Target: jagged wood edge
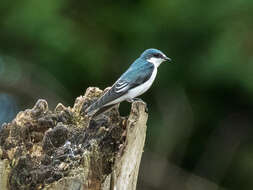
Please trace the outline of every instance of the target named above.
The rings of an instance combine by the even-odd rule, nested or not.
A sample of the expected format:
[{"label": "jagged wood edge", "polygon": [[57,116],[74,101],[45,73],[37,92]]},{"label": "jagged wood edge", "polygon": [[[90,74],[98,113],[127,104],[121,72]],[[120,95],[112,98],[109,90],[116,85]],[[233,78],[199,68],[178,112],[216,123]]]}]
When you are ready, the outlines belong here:
[{"label": "jagged wood edge", "polygon": [[[84,153],[84,160],[83,165],[71,172],[75,174],[70,177],[65,177],[49,185],[44,188],[46,190],[100,190],[135,190],[137,182],[139,167],[143,150],[146,134],[146,123],[148,115],[145,111],[146,105],[142,102],[134,102],[131,108],[131,112],[127,121],[126,140],[124,147],[122,148],[123,152],[119,152],[115,160],[115,164],[113,167],[113,172],[107,176],[106,180],[101,184],[100,180],[96,181],[90,181],[89,177],[91,164],[94,159],[99,161],[99,156],[97,152],[96,148],[89,152]],[[9,165],[7,160],[0,160],[0,184],[1,190],[8,190],[8,175],[10,171]]]},{"label": "jagged wood edge", "polygon": [[43,189],[48,190],[136,190],[139,167],[145,141],[146,133],[146,124],[148,115],[145,111],[146,105],[142,102],[135,102],[132,104],[131,111],[127,123],[127,135],[126,142],[123,148],[123,152],[119,153],[115,159],[115,163],[113,171],[106,179],[102,184],[98,182],[90,181],[89,180],[90,157],[93,156],[96,160],[96,150],[86,153],[83,167],[81,167],[79,172],[75,171],[78,174],[73,177],[65,177]]}]

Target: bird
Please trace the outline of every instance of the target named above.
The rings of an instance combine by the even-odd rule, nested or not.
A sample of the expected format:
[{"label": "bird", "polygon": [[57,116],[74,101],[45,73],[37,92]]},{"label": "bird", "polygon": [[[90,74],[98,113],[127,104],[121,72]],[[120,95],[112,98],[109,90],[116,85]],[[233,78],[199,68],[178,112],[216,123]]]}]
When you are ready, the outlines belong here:
[{"label": "bird", "polygon": [[146,92],[152,85],[156,77],[158,68],[162,62],[166,61],[170,62],[172,60],[163,53],[163,52],[157,49],[151,48],[145,50],[130,66],[119,78],[106,93],[99,98],[86,109],[85,112],[88,116],[98,115],[108,110],[117,104],[123,101],[127,101],[131,103],[137,100],[142,100],[138,98],[136,98]]}]

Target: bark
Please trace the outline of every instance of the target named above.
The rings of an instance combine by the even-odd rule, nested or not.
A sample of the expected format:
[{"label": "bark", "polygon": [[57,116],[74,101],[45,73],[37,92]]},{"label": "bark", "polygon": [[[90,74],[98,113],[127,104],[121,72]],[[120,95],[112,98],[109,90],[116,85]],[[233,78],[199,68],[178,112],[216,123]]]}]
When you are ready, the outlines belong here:
[{"label": "bark", "polygon": [[66,107],[59,103],[53,111],[49,110],[46,100],[39,100],[32,109],[28,109],[19,113],[14,120],[10,123],[3,125],[0,131],[0,184],[1,190],[26,190],[30,189],[63,190],[135,190],[136,188],[138,173],[145,140],[146,130],[147,113],[145,112],[146,106],[144,102],[133,102],[129,116],[123,117],[119,115],[118,107],[114,108],[110,111],[92,119],[86,116],[83,111],[104,92],[96,88],[91,87],[87,89],[85,95],[77,98],[73,107]]}]

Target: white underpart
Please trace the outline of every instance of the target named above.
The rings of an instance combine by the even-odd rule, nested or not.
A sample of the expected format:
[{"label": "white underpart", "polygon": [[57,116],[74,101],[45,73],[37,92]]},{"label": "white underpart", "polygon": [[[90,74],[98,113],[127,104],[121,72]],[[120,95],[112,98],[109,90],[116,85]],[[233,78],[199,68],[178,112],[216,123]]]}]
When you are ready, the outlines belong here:
[{"label": "white underpart", "polygon": [[[155,66],[152,74],[149,80],[148,80],[144,83],[130,90],[124,95],[118,98],[113,101],[106,104],[105,106],[106,106],[122,102],[123,101],[130,99],[132,99],[141,95],[147,91],[151,86],[155,79],[157,73],[157,69],[159,66],[164,60],[165,59],[157,58],[151,57],[153,58],[151,58],[147,60]],[[123,89],[127,87],[128,86],[121,88]],[[121,91],[120,89],[119,91]]]}]

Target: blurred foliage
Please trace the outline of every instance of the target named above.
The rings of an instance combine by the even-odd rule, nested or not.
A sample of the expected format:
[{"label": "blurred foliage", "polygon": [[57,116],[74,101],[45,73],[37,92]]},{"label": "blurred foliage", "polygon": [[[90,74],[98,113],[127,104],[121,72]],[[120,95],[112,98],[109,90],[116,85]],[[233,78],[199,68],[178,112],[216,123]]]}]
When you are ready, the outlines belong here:
[{"label": "blurred foliage", "polygon": [[[30,106],[39,98],[46,98],[52,107],[59,101],[72,106],[75,97],[83,93],[88,86],[96,86],[103,88],[111,85],[120,75],[139,55],[144,50],[152,47],[160,49],[173,59],[174,64],[165,64],[161,65],[156,81],[150,90],[142,97],[148,104],[150,112],[148,124],[148,130],[143,167],[148,163],[141,171],[139,189],[166,189],[176,183],[171,174],[174,170],[168,163],[175,165],[180,168],[189,175],[199,176],[211,183],[226,189],[252,189],[253,165],[252,115],[253,111],[253,21],[253,0],[232,0],[228,1],[210,0],[205,1],[197,0],[190,1],[182,0],[148,0],[108,1],[54,0],[35,1],[33,0],[13,1],[1,0],[0,8],[0,123],[10,120],[17,112]],[[124,102],[121,107],[123,115],[128,113],[129,105]],[[150,182],[158,173],[160,177],[154,183]],[[186,183],[187,180],[179,180],[178,183]],[[164,167],[169,171],[163,173]],[[166,167],[160,164],[165,163]]]}]

